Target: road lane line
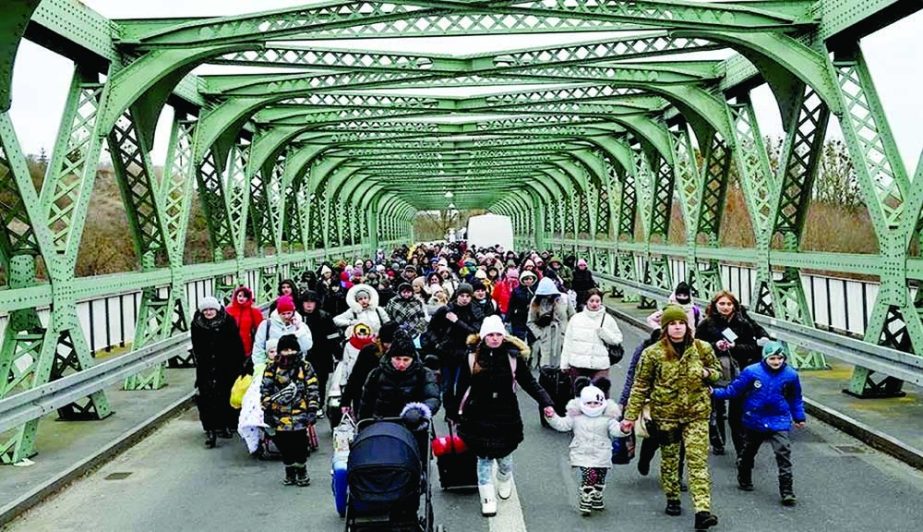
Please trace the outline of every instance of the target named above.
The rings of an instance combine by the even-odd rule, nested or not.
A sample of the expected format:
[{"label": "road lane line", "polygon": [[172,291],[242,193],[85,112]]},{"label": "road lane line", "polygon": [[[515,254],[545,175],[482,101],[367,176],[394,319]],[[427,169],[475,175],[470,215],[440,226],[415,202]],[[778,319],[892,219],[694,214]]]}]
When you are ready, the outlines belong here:
[{"label": "road lane line", "polygon": [[512,480],[512,493],[510,498],[506,500],[498,499],[498,511],[495,517],[488,518],[489,528],[490,532],[526,532],[526,528],[521,505],[514,480]]}]

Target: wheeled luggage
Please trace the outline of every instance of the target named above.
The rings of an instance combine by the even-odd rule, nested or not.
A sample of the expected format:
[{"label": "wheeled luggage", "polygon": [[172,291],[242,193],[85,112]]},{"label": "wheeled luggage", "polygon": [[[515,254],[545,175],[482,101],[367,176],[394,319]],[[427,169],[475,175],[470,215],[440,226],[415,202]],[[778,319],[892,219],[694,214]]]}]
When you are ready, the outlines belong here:
[{"label": "wheeled luggage", "polygon": [[477,488],[477,458],[474,453],[467,449],[459,446],[459,440],[452,423],[449,423],[449,430],[448,437],[440,438],[439,442],[444,445],[438,446],[438,450],[434,447],[439,475],[440,485],[443,490],[452,489]]},{"label": "wheeled luggage", "polygon": [[[540,368],[539,375],[539,383],[548,393],[551,397],[554,404],[554,408],[558,416],[565,416],[565,408],[569,400],[574,397],[570,380],[567,374],[557,366],[545,365]],[[549,426],[546,420],[541,406],[539,412],[540,419],[542,426],[547,427]]]}]

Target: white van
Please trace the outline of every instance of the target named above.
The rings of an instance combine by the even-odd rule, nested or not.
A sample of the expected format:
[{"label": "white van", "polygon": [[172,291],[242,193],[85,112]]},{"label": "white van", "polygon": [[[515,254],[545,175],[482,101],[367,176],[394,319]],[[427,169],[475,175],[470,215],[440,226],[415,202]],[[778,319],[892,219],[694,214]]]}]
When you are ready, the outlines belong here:
[{"label": "white van", "polygon": [[492,214],[486,214],[468,218],[466,237],[469,246],[488,247],[500,245],[505,250],[514,250],[514,236],[511,219],[507,216]]}]

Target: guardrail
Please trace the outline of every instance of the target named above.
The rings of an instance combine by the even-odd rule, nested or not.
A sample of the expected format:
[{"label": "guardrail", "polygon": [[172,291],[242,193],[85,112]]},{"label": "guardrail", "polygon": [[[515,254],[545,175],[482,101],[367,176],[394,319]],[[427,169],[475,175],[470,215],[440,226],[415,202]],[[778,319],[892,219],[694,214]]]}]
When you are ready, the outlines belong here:
[{"label": "guardrail", "polygon": [[[918,385],[923,385],[923,358],[890,348],[871,344],[855,338],[802,325],[754,313],[749,314],[774,337],[802,348],[823,353],[828,356],[873,370]],[[595,273],[598,279],[624,287],[650,298],[664,301],[670,296],[670,291],[618,278],[607,274]]]}]

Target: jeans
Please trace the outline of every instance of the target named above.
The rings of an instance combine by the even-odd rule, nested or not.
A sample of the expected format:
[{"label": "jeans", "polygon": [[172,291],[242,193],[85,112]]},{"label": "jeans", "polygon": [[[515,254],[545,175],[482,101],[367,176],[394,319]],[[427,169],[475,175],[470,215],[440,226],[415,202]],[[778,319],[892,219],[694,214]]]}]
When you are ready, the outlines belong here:
[{"label": "jeans", "polygon": [[780,431],[764,432],[749,430],[745,430],[744,437],[744,445],[739,459],[738,466],[741,470],[748,471],[752,470],[754,463],[754,459],[761,445],[765,442],[769,442],[773,450],[777,464],[780,487],[783,491],[791,491],[792,480],[791,442],[787,431]]},{"label": "jeans", "polygon": [[[492,470],[494,459],[488,458],[478,457],[477,464],[477,469],[478,485],[481,486],[493,483],[493,478]],[[511,455],[496,459],[498,470],[498,477],[508,477],[512,474],[513,464]]]}]

